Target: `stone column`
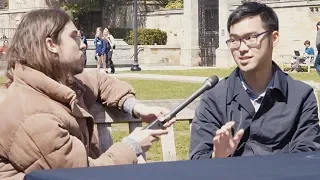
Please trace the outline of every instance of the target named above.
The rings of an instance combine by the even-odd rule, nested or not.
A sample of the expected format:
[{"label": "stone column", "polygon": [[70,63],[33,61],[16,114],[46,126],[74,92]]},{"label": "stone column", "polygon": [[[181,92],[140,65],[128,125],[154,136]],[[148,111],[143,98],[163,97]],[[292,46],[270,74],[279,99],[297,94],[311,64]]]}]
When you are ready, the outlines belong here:
[{"label": "stone column", "polygon": [[229,18],[230,13],[229,8],[230,10],[231,5],[236,3],[240,0],[234,1],[236,0],[219,0],[219,47],[216,51],[216,67],[223,68],[227,68],[235,65],[229,49],[226,44],[226,41],[229,37],[227,26],[228,16]]},{"label": "stone column", "polygon": [[183,42],[181,48],[180,64],[186,66],[191,66],[195,64],[195,58],[196,58],[199,51],[199,43],[198,16],[198,0],[185,0],[183,1],[184,5],[184,9],[183,26],[184,31],[183,36]]}]

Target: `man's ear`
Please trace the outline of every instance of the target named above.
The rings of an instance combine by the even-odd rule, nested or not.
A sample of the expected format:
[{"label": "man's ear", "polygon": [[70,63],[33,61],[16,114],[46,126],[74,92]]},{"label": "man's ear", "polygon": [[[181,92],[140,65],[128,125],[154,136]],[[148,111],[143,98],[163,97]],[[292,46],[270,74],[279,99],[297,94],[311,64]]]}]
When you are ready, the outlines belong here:
[{"label": "man's ear", "polygon": [[59,46],[53,42],[54,41],[50,38],[46,38],[46,45],[49,51],[56,54],[57,53],[59,53]]},{"label": "man's ear", "polygon": [[274,48],[278,43],[279,41],[279,32],[278,31],[274,31],[272,34],[272,42],[274,44],[272,44]]}]

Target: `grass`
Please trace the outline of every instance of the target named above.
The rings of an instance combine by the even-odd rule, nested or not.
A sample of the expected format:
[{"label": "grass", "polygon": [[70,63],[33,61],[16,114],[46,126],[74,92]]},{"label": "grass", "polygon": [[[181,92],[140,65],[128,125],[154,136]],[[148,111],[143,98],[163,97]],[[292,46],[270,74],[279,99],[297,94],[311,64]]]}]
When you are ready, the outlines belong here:
[{"label": "grass", "polygon": [[[180,121],[174,124],[174,130],[175,140],[176,146],[177,160],[186,160],[188,159],[189,151],[189,139],[190,135],[189,130],[189,125],[188,121]],[[160,141],[158,141],[154,143],[150,149],[146,154],[147,160],[149,162],[155,162],[162,161],[162,151]],[[112,132],[113,142],[117,142],[121,141],[123,137],[127,136],[129,133],[128,128],[129,130],[128,124],[116,124],[112,126]]]},{"label": "grass", "polygon": [[320,78],[318,74],[315,70],[313,70],[309,73],[288,73],[295,79],[305,81],[314,81],[318,83],[320,83]]},{"label": "grass", "polygon": [[[140,100],[145,100],[168,99],[183,99],[189,96],[201,86],[201,83],[185,83],[181,82],[159,81],[146,80],[128,79],[121,79],[131,84],[137,93],[137,98]],[[174,128],[176,148],[177,158],[179,160],[184,160],[188,159],[189,144],[189,140],[190,134],[188,121],[182,121],[174,124]],[[112,128],[112,134],[114,142],[122,141],[120,140],[129,134],[128,128],[128,124],[115,124]],[[162,160],[162,151],[160,142],[155,142],[152,146],[150,150],[146,154],[148,162],[154,162]]]},{"label": "grass", "polygon": [[[152,74],[171,75],[190,76],[195,76],[208,77],[212,75],[216,75],[221,78],[228,76],[234,69],[234,68],[223,69],[215,68],[211,68],[207,69],[201,69],[181,70],[154,70],[137,72],[137,73],[144,74]],[[316,71],[312,68],[310,73],[289,73],[294,79],[306,81],[312,81],[319,82],[320,84],[320,78]]]},{"label": "grass", "polygon": [[227,76],[234,70],[230,68],[226,69],[220,69],[210,68],[208,69],[199,69],[181,70],[150,70],[137,72],[137,73],[144,74],[155,74],[168,75],[172,75],[189,76],[195,76],[208,77],[214,74],[215,75],[222,78]]},{"label": "grass", "polygon": [[6,79],[4,76],[0,76],[0,84],[1,84],[5,83]]},{"label": "grass", "polygon": [[[201,83],[185,83],[181,82],[159,81],[148,80],[126,79],[121,79],[131,84],[137,93],[137,98],[141,100],[169,99],[183,99],[187,97],[192,94],[195,90],[201,86]],[[177,156],[177,160],[184,160],[188,159],[189,143],[189,139],[190,135],[189,130],[189,126],[188,122],[177,122],[174,126],[175,139]],[[215,74],[220,77],[224,77],[228,75],[233,69],[208,69],[200,70],[195,70],[171,71],[143,71],[139,73],[158,74],[185,75],[190,76],[203,76],[207,77]],[[112,134],[114,142],[122,141],[120,140],[129,134],[128,129],[129,129],[127,124],[114,124],[112,130]],[[160,161],[162,160],[162,152],[160,142],[155,142],[151,148],[147,153],[147,159],[149,162]],[[319,82],[320,77],[314,72],[309,73],[290,73],[294,78],[302,80],[314,80]],[[0,83],[4,82],[5,78],[0,76]],[[318,94],[320,100],[320,91]]]},{"label": "grass", "polygon": [[201,83],[188,83],[180,82],[160,81],[148,80],[126,79],[121,79],[132,85],[135,90],[137,93],[137,98],[143,100],[167,99],[182,99],[188,97],[202,85]]},{"label": "grass", "polygon": [[[192,94],[195,90],[201,86],[201,84],[195,83],[186,83],[163,81],[142,80],[130,79],[121,79],[131,84],[136,90],[138,99],[142,100],[171,99],[176,99],[185,98]],[[188,159],[189,151],[189,142],[190,138],[189,123],[186,121],[179,122],[175,123],[174,126],[175,139],[177,158],[179,160],[184,160]],[[149,162],[162,161],[162,151],[161,147],[160,142],[156,142],[147,153],[147,161]],[[121,139],[129,134],[128,129],[129,129],[127,124],[115,124],[113,126],[112,135],[115,142],[121,141]],[[320,100],[320,92],[318,92],[318,97]]]}]

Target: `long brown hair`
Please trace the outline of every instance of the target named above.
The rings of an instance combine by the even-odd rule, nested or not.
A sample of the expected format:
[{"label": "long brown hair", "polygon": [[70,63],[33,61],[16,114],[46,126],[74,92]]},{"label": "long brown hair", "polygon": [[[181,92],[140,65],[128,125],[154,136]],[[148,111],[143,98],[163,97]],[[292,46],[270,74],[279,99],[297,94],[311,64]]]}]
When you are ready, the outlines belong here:
[{"label": "long brown hair", "polygon": [[67,13],[60,9],[51,8],[49,9],[44,9],[34,10],[29,12],[24,16],[22,20],[18,26],[9,46],[8,51],[4,58],[7,62],[7,68],[6,75],[9,81],[8,80],[7,87],[13,82],[13,72],[16,63],[24,65],[39,71],[57,81],[61,78],[66,76],[66,72],[64,68],[65,67],[61,67],[58,54],[54,54],[47,49],[46,42],[46,38],[52,38],[53,42],[59,44],[60,42],[60,34],[67,23],[71,20]]}]

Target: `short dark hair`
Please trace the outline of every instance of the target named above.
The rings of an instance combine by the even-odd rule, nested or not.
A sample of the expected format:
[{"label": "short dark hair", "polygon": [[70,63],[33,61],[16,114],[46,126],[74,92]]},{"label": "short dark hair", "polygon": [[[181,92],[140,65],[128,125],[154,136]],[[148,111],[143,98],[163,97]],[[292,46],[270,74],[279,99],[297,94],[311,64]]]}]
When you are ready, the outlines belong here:
[{"label": "short dark hair", "polygon": [[304,43],[305,46],[307,44],[310,45],[310,41],[308,40],[307,39]]},{"label": "short dark hair", "polygon": [[256,2],[247,2],[236,8],[231,14],[228,19],[227,25],[228,31],[229,33],[230,31],[230,27],[233,25],[246,18],[255,16],[260,15],[261,20],[265,27],[266,28],[270,31],[279,31],[279,22],[278,17],[274,10],[270,7],[264,4]]}]

